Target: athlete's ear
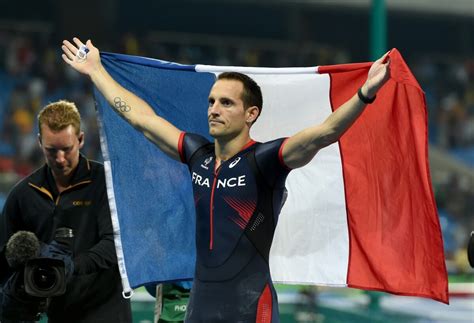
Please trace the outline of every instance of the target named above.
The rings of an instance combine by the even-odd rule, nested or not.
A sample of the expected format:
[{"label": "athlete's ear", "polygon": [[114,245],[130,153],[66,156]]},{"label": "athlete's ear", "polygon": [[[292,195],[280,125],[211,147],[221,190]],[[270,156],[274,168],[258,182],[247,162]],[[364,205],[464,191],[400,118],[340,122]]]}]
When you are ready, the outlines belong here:
[{"label": "athlete's ear", "polygon": [[247,107],[246,114],[246,122],[253,123],[257,118],[259,114],[260,109],[256,106],[252,106],[248,108]]},{"label": "athlete's ear", "polygon": [[41,135],[39,132],[37,135],[38,142],[40,147],[42,147],[42,140]]}]

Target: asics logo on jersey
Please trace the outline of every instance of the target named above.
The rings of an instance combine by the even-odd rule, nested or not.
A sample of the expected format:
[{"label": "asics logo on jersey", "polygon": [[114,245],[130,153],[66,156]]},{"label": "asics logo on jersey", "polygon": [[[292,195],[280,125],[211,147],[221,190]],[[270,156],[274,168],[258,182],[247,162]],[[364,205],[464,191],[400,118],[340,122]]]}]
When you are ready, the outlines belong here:
[{"label": "asics logo on jersey", "polygon": [[229,168],[233,168],[241,159],[241,157],[236,158],[233,162],[232,161],[229,165]]}]

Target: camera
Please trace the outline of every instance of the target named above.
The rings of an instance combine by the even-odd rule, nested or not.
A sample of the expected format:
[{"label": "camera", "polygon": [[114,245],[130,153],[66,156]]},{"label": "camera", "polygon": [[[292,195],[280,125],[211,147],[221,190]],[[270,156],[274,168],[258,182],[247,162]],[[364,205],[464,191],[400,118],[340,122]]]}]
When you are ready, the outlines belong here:
[{"label": "camera", "polygon": [[53,240],[50,244],[41,243],[32,232],[20,231],[14,234],[9,240],[6,246],[5,257],[10,267],[16,270],[3,286],[2,319],[13,320],[39,320],[42,313],[46,311],[51,297],[59,296],[65,293],[67,282],[74,272],[72,254],[74,233],[72,229],[63,227],[57,229]]},{"label": "camera", "polygon": [[65,266],[62,260],[50,258],[36,258],[28,261],[24,270],[24,284],[26,293],[32,296],[41,297],[49,297],[62,295],[66,290],[66,279]]}]

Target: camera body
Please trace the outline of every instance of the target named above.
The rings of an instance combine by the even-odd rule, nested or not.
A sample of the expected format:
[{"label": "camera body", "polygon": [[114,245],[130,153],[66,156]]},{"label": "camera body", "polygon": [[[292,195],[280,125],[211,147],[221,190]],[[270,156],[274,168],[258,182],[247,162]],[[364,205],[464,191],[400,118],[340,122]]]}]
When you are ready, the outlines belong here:
[{"label": "camera body", "polygon": [[74,271],[72,256],[73,232],[70,228],[60,228],[56,230],[54,240],[48,244],[40,243],[33,233],[24,231],[17,232],[12,236],[7,244],[6,257],[9,265],[16,270],[3,287],[2,318],[12,320],[39,320],[42,313],[46,312],[51,297],[58,296],[65,294],[67,283]]}]

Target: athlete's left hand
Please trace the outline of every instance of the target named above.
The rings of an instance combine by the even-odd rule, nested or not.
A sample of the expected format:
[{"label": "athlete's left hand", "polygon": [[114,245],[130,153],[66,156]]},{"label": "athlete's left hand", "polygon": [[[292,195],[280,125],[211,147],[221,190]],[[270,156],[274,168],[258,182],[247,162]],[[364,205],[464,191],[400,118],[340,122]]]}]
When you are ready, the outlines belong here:
[{"label": "athlete's left hand", "polygon": [[390,59],[389,55],[390,51],[389,51],[380,58],[373,63],[368,73],[367,79],[365,83],[362,87],[362,92],[365,96],[369,98],[373,98],[381,87],[383,86],[390,77]]}]

